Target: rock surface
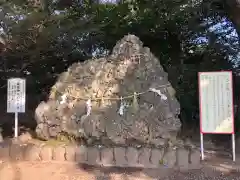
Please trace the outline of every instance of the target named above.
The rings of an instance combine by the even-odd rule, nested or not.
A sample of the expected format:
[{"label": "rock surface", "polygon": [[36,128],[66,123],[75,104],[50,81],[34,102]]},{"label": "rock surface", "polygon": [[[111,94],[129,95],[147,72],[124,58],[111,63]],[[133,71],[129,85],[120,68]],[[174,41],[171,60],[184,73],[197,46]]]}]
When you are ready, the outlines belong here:
[{"label": "rock surface", "polygon": [[61,133],[70,135],[76,137],[83,137],[87,139],[96,140],[104,144],[108,143],[125,145],[129,143],[132,144],[148,144],[156,146],[163,146],[165,142],[175,136],[181,126],[180,120],[178,118],[180,107],[175,97],[175,92],[168,80],[168,76],[161,65],[159,61],[150,51],[148,47],[143,47],[143,43],[135,35],[127,35],[116,44],[110,56],[104,58],[88,60],[83,63],[75,63],[65,72],[60,75],[58,80],[52,88],[48,101],[40,103],[35,112],[35,117],[38,124],[36,130],[37,135],[44,139],[56,138]]}]

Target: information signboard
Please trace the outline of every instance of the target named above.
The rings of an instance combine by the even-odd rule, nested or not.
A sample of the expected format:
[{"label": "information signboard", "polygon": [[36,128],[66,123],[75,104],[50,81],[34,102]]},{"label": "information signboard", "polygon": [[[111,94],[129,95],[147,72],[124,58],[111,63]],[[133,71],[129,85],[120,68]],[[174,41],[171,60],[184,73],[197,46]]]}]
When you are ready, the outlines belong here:
[{"label": "information signboard", "polygon": [[26,94],[26,83],[25,79],[17,78],[10,78],[12,79],[8,79],[7,99],[7,112],[10,113],[14,113],[15,115],[15,127],[14,131],[15,137],[18,137],[18,113],[23,113],[25,112]]},{"label": "information signboard", "polygon": [[199,77],[198,75],[199,80],[198,85],[199,83],[199,99],[200,121],[200,130],[201,150],[202,160],[204,160],[203,134],[232,134],[232,143],[233,157],[233,161],[235,161],[235,142],[234,119],[234,115],[233,96],[233,92],[232,71],[219,71],[217,72],[199,72]]},{"label": "information signboard", "polygon": [[25,79],[17,78],[10,78],[12,79],[8,79],[8,86],[7,103],[7,112],[10,113],[16,113],[14,112],[20,113],[24,113],[25,111],[25,101],[26,97],[25,86]]},{"label": "information signboard", "polygon": [[199,84],[200,118],[200,125],[202,133],[215,134],[234,134],[234,125],[233,102],[232,78],[232,72],[203,72],[199,74]]}]

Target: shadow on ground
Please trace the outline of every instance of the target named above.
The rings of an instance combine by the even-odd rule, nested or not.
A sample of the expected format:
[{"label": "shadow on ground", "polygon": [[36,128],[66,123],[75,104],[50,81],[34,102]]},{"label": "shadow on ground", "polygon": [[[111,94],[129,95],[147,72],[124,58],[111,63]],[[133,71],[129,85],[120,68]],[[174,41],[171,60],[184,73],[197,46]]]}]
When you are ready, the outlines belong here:
[{"label": "shadow on ground", "polygon": [[141,179],[147,180],[150,179],[156,179],[163,178],[173,172],[173,170],[169,169],[154,169],[134,168],[126,168],[114,167],[110,167],[92,166],[84,164],[79,164],[78,166],[80,169],[92,174],[94,174],[95,178],[95,180],[113,180],[113,176],[118,179],[125,180]]},{"label": "shadow on ground", "polygon": [[207,166],[201,169],[196,170],[182,171],[171,169],[153,169],[131,168],[108,168],[84,165],[79,165],[80,170],[92,174],[94,174],[96,180],[150,180],[183,180],[187,179],[192,180],[205,180],[210,179],[227,180],[232,180],[237,178],[240,176],[240,172],[235,170],[229,166],[227,169],[227,167],[223,168],[222,164],[220,169],[220,165],[219,164],[219,168]]}]

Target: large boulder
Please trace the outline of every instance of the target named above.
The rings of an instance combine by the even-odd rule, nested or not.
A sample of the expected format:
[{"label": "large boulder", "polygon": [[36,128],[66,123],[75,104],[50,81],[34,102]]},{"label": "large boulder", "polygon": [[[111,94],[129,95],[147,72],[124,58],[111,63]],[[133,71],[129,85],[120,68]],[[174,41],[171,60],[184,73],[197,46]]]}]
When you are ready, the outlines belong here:
[{"label": "large boulder", "polygon": [[93,59],[80,63],[75,63],[65,72],[60,75],[57,82],[52,88],[48,102],[43,102],[36,108],[35,117],[38,125],[36,131],[38,136],[45,139],[54,138],[62,133],[77,137],[82,137],[99,140],[102,142],[108,141],[115,144],[138,143],[146,143],[156,145],[162,145],[165,140],[175,136],[181,126],[178,116],[180,112],[180,107],[178,102],[175,97],[175,92],[168,80],[168,76],[161,65],[159,60],[153,55],[147,47],[143,47],[143,43],[135,35],[127,35],[116,44],[110,56],[98,59]]}]

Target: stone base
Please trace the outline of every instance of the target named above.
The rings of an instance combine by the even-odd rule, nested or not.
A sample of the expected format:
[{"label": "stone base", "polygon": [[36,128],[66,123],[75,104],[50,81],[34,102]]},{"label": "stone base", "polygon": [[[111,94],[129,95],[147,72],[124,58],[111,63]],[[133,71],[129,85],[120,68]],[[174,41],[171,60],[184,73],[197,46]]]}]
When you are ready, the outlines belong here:
[{"label": "stone base", "polygon": [[192,169],[198,169],[201,167],[200,158],[200,152],[197,150],[190,150],[182,148],[180,149],[171,149],[167,150],[153,148],[115,147],[93,147],[70,145],[63,146],[59,147],[46,145],[22,144],[12,143],[0,146],[0,160],[25,161],[60,161],[73,162],[83,164],[94,165],[108,167],[124,167],[147,168],[157,168],[164,167],[169,168]]}]

